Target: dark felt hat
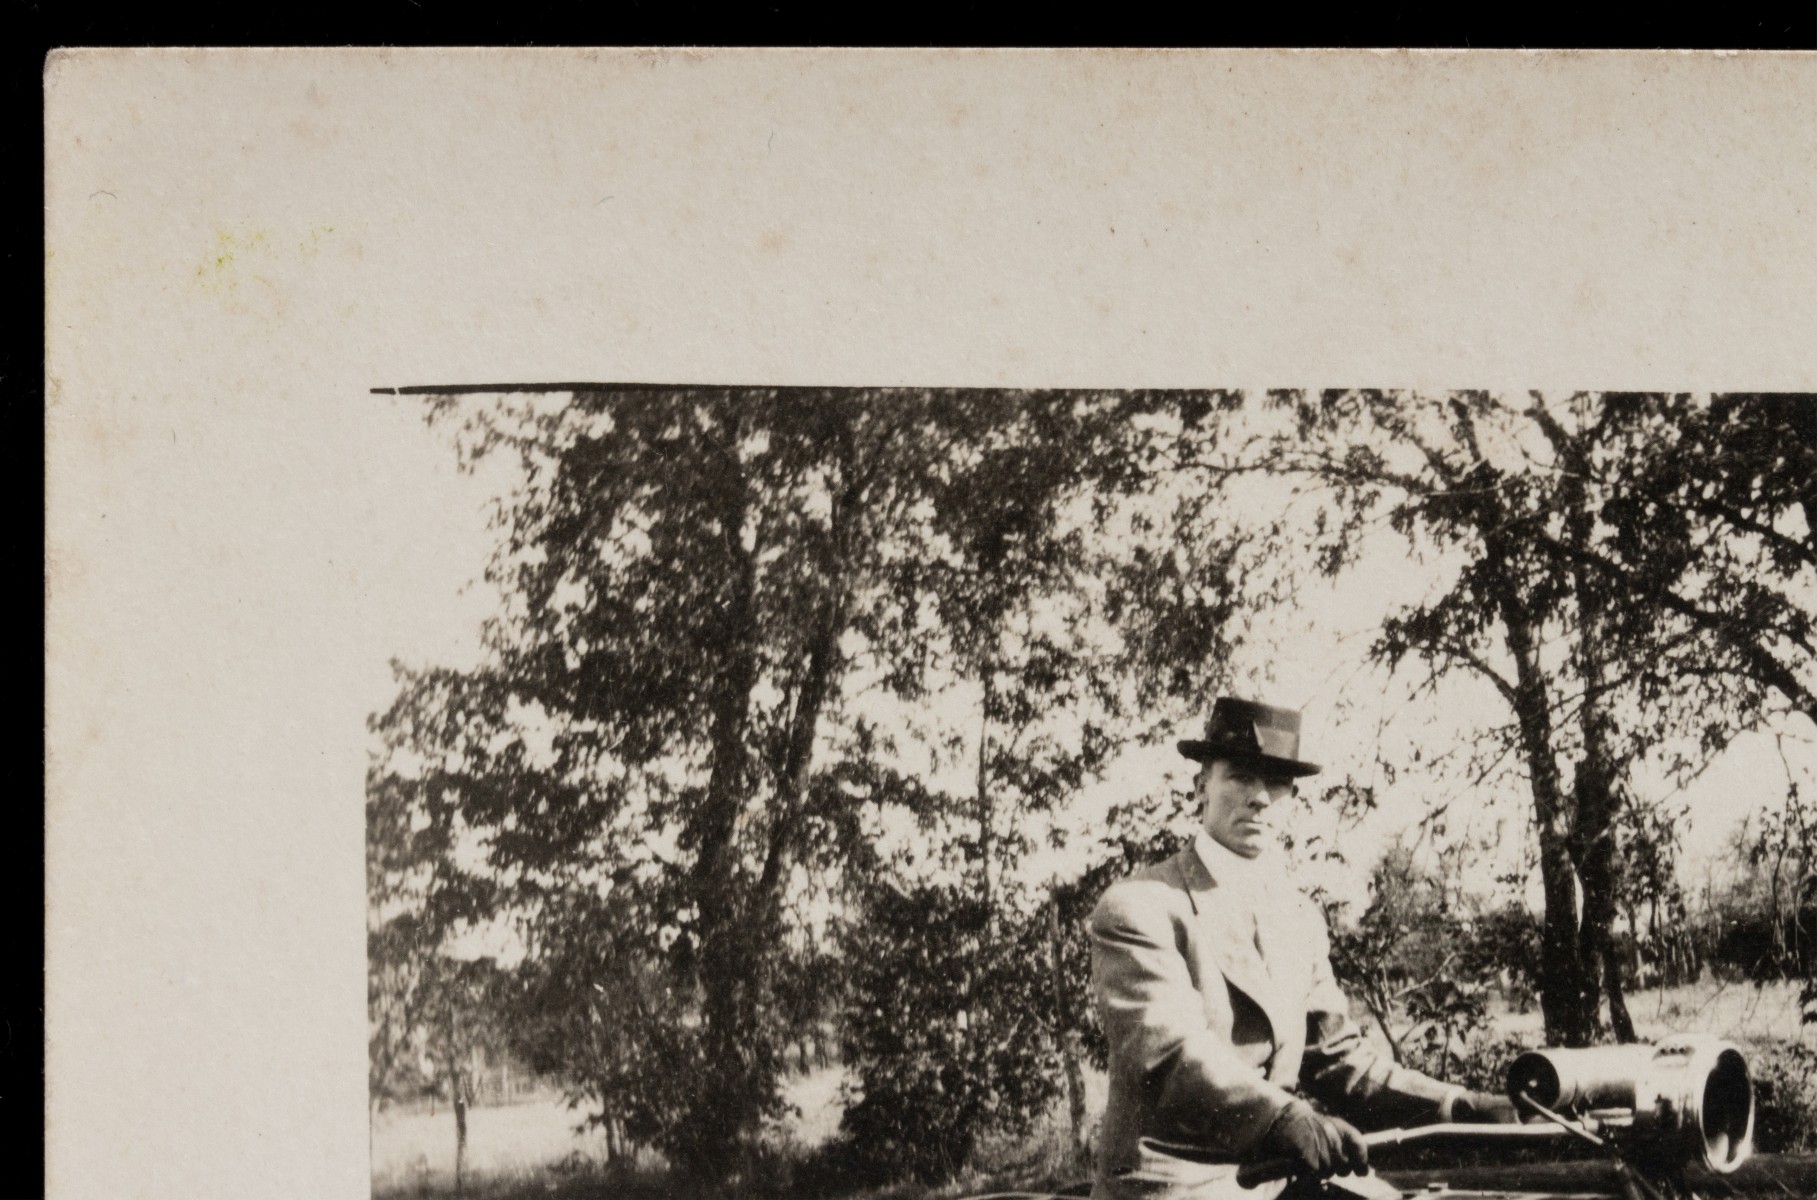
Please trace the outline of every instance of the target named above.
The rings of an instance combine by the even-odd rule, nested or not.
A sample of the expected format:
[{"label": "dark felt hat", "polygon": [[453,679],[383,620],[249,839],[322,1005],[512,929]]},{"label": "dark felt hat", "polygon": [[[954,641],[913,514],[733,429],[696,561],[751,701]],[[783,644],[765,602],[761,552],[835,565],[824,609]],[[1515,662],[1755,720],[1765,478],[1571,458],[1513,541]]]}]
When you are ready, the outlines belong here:
[{"label": "dark felt hat", "polygon": [[1269,771],[1297,777],[1319,773],[1320,766],[1299,760],[1301,715],[1298,711],[1222,696],[1215,703],[1203,738],[1178,741],[1179,752],[1196,762],[1219,758]]}]

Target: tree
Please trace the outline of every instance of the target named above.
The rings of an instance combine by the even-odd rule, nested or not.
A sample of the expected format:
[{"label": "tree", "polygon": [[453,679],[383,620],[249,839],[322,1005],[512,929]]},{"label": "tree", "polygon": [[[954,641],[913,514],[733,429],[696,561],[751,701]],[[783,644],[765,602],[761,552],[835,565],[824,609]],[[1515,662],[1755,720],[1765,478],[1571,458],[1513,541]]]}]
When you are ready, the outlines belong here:
[{"label": "tree", "polygon": [[1481,732],[1475,755],[1481,777],[1513,754],[1532,800],[1545,898],[1542,1001],[1549,1038],[1574,1046],[1594,1039],[1605,993],[1618,1034],[1631,1038],[1611,931],[1620,873],[1614,825],[1645,761],[1683,779],[1740,731],[1814,709],[1812,482],[1817,476],[1817,451],[1805,437],[1809,418],[1788,404],[1752,399],[1578,394],[1561,403],[1460,392],[1433,400],[1375,391],[1275,396],[1289,424],[1235,451],[1227,447],[1198,455],[1198,467],[1216,478],[1259,469],[1303,479],[1334,503],[1320,565],[1335,576],[1354,561],[1363,531],[1383,521],[1415,547],[1453,565],[1449,588],[1392,616],[1372,649],[1380,663],[1417,668],[1427,689],[1460,672],[1488,683],[1507,707],[1508,724]]},{"label": "tree", "polygon": [[505,980],[490,959],[462,959],[453,954],[455,939],[485,919],[497,894],[488,878],[464,867],[457,852],[462,832],[456,795],[446,787],[444,764],[399,761],[412,758],[411,747],[437,743],[457,754],[471,732],[463,718],[459,681],[443,672],[413,674],[397,668],[403,691],[392,708],[371,722],[381,744],[367,775],[367,839],[369,1054],[371,1095],[380,1100],[425,1087],[446,1089],[456,1128],[455,1179],[457,1193],[463,1189],[468,1110],[473,1088],[471,1069],[476,1055],[504,1045]]},{"label": "tree", "polygon": [[602,1132],[609,1163],[631,1163],[638,1145],[659,1145],[672,1124],[688,1112],[699,1078],[700,1032],[687,999],[667,965],[660,943],[669,932],[640,906],[647,899],[622,888],[604,896],[576,889],[547,896],[534,923],[534,942],[518,970],[513,1000],[514,1040],[533,1070],[564,1080],[576,1100],[589,1104],[588,1124]]},{"label": "tree", "polygon": [[420,928],[408,913],[386,924],[369,938],[369,1010],[372,1016],[371,1091],[379,1099],[428,1091],[447,1096],[455,1125],[454,1183],[457,1195],[464,1191],[468,1110],[475,1097],[474,1067],[485,1057],[502,1053],[508,1040],[500,1015],[505,1009],[506,978],[489,958],[459,959],[440,949],[426,949],[412,936]]},{"label": "tree", "polygon": [[[406,736],[375,788],[452,822],[439,850],[494,888],[483,909],[521,921],[532,954],[524,974],[553,1028],[572,1033],[630,1015],[650,1052],[607,1038],[582,1041],[569,1066],[588,1075],[583,1094],[630,1106],[611,1114],[694,1171],[733,1173],[763,1120],[780,1112],[782,1055],[802,1006],[785,981],[790,960],[821,943],[809,903],[863,888],[878,866],[870,841],[884,805],[946,819],[956,799],[921,783],[949,747],[914,727],[954,678],[980,688],[973,813],[981,887],[1016,831],[1004,818],[1075,789],[1128,730],[1163,716],[1153,701],[1192,693],[1215,674],[1235,596],[1214,539],[1195,537],[1190,554],[1165,552],[1180,504],[1153,491],[1155,448],[1171,422],[1206,420],[1211,401],[1181,394],[600,388],[563,396],[431,397],[431,420],[454,425],[464,463],[495,452],[515,456],[524,481],[496,510],[499,550],[487,574],[506,597],[480,670],[433,675],[443,713],[397,726]],[[1120,521],[1130,536],[1109,545],[1103,572],[1078,570],[1098,525]],[[1119,632],[1101,648],[1078,637],[1103,621]],[[1035,730],[1055,710],[1074,722],[1069,732]]]},{"label": "tree", "polygon": [[498,1017],[503,1007],[499,996],[506,983],[490,958],[457,959],[444,955],[430,958],[419,988],[421,1018],[430,1033],[431,1058],[438,1063],[445,1084],[456,1129],[455,1194],[464,1193],[468,1114],[475,1092],[474,1068],[485,1054],[502,1048],[504,1036]]}]

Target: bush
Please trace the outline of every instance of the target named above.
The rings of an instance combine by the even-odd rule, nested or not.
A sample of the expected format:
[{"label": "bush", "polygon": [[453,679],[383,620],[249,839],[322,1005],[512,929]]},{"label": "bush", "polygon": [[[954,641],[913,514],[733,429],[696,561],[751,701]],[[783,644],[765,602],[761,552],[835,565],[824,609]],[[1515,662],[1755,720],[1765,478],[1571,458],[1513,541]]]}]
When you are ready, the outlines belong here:
[{"label": "bush", "polygon": [[1755,1088],[1756,1106],[1756,1148],[1763,1153],[1809,1152],[1817,1149],[1817,1047],[1801,1041],[1758,1044],[1748,1056]]},{"label": "bush", "polygon": [[[1486,1036],[1473,1037],[1451,1051],[1447,1068],[1442,1072],[1435,1070],[1428,1072],[1442,1077],[1445,1081],[1478,1090],[1504,1094],[1507,1086],[1507,1068],[1517,1056],[1534,1047],[1527,1040],[1517,1036],[1493,1037]],[[1424,1070],[1433,1065],[1419,1061],[1410,1053],[1408,1065]]]},{"label": "bush", "polygon": [[1059,1094],[1062,1072],[1057,1051],[1045,924],[1004,912],[995,924],[979,899],[949,889],[926,887],[907,894],[880,887],[850,937],[852,1004],[845,1017],[844,1057],[859,1083],[860,1096],[844,1113],[841,1130],[865,1151],[851,1166],[892,1178],[908,1175],[927,1183],[945,1182],[963,1169],[980,1137],[993,1133],[1025,1135]]}]

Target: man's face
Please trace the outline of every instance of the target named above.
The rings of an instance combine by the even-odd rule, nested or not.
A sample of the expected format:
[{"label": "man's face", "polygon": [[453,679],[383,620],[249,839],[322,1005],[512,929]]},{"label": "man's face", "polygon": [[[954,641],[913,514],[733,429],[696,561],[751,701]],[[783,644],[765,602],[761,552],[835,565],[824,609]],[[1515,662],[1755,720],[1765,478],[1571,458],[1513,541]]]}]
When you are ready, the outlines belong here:
[{"label": "man's face", "polygon": [[1220,759],[1206,764],[1197,778],[1197,792],[1202,808],[1202,826],[1214,840],[1244,858],[1257,858],[1277,832],[1264,815],[1274,803],[1291,795],[1294,785],[1290,777],[1266,774],[1256,767]]}]

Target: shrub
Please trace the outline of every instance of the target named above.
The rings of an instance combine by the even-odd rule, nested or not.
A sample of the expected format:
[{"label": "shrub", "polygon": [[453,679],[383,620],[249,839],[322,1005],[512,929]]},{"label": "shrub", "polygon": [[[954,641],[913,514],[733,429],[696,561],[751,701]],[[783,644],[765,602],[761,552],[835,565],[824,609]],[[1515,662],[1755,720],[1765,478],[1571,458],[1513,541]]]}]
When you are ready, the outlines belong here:
[{"label": "shrub", "polygon": [[1817,1046],[1797,1041],[1763,1043],[1754,1048],[1749,1057],[1756,1098],[1756,1148],[1765,1153],[1807,1152],[1817,1149]]},{"label": "shrub", "polygon": [[861,1095],[844,1113],[841,1131],[865,1149],[866,1167],[895,1178],[906,1174],[929,1184],[948,1180],[964,1167],[980,1137],[990,1133],[1025,1134],[1058,1096],[1062,1074],[1055,1043],[1045,924],[1003,913],[996,923],[978,899],[944,888],[926,887],[907,894],[879,888],[848,946],[853,1003],[846,1015],[844,1057],[858,1079]]},{"label": "shrub", "polygon": [[[1534,1047],[1525,1039],[1517,1036],[1492,1037],[1485,1035],[1470,1039],[1454,1049],[1449,1058],[1449,1068],[1442,1074],[1446,1081],[1477,1090],[1503,1094],[1507,1085],[1507,1068],[1517,1056]],[[1411,1062],[1418,1070],[1423,1064]]]}]

